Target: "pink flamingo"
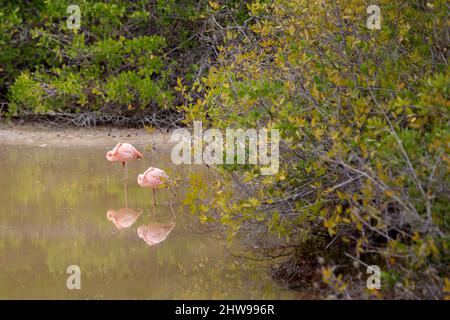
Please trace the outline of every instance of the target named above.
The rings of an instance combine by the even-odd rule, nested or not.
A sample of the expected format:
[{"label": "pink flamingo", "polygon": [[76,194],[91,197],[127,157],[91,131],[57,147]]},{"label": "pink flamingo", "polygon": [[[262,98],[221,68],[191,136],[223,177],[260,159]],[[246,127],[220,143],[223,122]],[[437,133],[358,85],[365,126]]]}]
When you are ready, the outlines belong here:
[{"label": "pink flamingo", "polygon": [[112,221],[117,228],[118,230],[122,229],[127,228],[134,224],[141,214],[143,210],[137,211],[136,210],[129,208],[122,208],[118,210],[116,210],[112,209],[108,210],[106,215],[108,220]]},{"label": "pink flamingo", "polygon": [[172,221],[166,224],[158,223],[151,223],[147,225],[141,225],[137,230],[137,235],[141,238],[150,246],[163,242],[174,228],[176,223]]},{"label": "pink flamingo", "polygon": [[161,186],[165,183],[165,181],[169,179],[168,175],[162,170],[157,168],[150,167],[142,174],[138,175],[137,181],[140,186],[143,187],[148,187],[152,188],[153,192],[154,202],[154,207],[156,207],[156,196],[155,189]]},{"label": "pink flamingo", "polygon": [[108,161],[114,162],[118,161],[121,162],[124,169],[124,180],[126,180],[127,170],[126,165],[128,161],[136,159],[143,158],[143,155],[134,147],[128,143],[118,143],[113,150],[106,153],[106,157]]}]

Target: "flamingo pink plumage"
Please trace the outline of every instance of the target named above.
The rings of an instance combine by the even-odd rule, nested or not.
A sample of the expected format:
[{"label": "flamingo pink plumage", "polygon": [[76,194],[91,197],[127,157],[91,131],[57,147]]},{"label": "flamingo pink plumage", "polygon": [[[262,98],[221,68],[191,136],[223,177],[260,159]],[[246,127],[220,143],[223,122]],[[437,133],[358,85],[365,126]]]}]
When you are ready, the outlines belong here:
[{"label": "flamingo pink plumage", "polygon": [[112,162],[119,161],[124,165],[125,165],[127,161],[133,160],[136,159],[143,158],[143,155],[134,147],[131,144],[127,143],[118,143],[114,148],[112,151],[108,151],[106,155],[107,160]]},{"label": "flamingo pink plumage", "polygon": [[127,172],[126,164],[128,161],[136,159],[143,158],[143,155],[134,147],[131,144],[127,143],[118,143],[114,148],[113,150],[107,152],[106,155],[107,160],[113,162],[117,162],[117,161],[121,162],[123,167],[124,167],[124,180],[126,180],[126,170]]},{"label": "flamingo pink plumage", "polygon": [[153,192],[154,200],[154,205],[156,208],[156,200],[155,189],[163,185],[169,178],[167,174],[162,170],[157,168],[150,167],[142,174],[138,175],[137,181],[140,186],[143,187],[148,187],[152,188]]}]

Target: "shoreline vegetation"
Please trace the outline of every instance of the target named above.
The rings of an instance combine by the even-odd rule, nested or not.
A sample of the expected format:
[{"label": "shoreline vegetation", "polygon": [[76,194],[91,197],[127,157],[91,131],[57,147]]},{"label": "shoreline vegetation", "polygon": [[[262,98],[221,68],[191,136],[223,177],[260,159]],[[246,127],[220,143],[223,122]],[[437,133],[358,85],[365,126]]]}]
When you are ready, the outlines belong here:
[{"label": "shoreline vegetation", "polygon": [[[131,132],[163,132],[178,127],[192,128],[194,121],[201,121],[205,128],[215,128],[225,132],[226,128],[277,129],[280,133],[279,170],[275,175],[265,176],[258,165],[220,165],[213,168],[221,174],[221,180],[209,183],[192,173],[185,179],[187,193],[183,202],[207,230],[221,229],[227,232],[229,245],[238,240],[246,250],[241,255],[251,259],[272,261],[272,277],[296,290],[334,299],[450,299],[450,98],[448,4],[446,0],[425,1],[419,0],[377,1],[381,16],[380,29],[368,28],[367,4],[353,1],[254,0],[193,1],[86,1],[81,4],[81,30],[67,30],[67,3],[36,0],[20,3],[0,0],[0,49],[0,116],[13,123],[48,123],[86,128],[107,125],[102,134],[119,127],[132,127]],[[367,288],[367,267],[375,265],[381,270],[381,290]]]},{"label": "shoreline vegetation", "polygon": [[92,111],[72,113],[70,112],[23,112],[19,114],[3,116],[0,112],[0,122],[3,118],[6,120],[17,122],[38,123],[50,125],[54,124],[61,125],[90,128],[88,127],[107,126],[125,128],[133,128],[154,127],[160,129],[167,129],[176,128],[182,126],[182,118],[177,111],[160,110],[148,115],[136,114],[120,114],[96,112]]}]

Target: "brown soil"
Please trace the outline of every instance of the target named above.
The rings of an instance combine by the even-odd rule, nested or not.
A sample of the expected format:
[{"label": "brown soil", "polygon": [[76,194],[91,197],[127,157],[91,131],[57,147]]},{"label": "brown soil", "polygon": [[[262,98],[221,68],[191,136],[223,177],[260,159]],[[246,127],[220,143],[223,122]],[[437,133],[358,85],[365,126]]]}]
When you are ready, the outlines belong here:
[{"label": "brown soil", "polygon": [[10,124],[0,123],[0,144],[17,145],[34,145],[43,147],[50,146],[113,146],[119,142],[127,142],[133,144],[140,145],[151,144],[157,146],[165,146],[175,144],[170,141],[171,132],[167,130],[156,130],[150,133],[143,129],[129,129],[106,127],[85,128],[69,127],[61,127],[51,126],[35,123],[14,123]]}]

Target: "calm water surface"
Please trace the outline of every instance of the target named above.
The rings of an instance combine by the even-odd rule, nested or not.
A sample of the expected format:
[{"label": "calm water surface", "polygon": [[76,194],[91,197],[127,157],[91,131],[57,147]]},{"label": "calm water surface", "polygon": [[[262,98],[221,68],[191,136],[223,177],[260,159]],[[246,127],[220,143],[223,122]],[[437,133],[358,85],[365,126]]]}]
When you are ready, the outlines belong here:
[{"label": "calm water surface", "polygon": [[[109,147],[45,147],[0,145],[0,299],[230,299],[253,298],[257,299],[298,298],[295,294],[279,286],[270,279],[264,265],[257,265],[235,258],[229,254],[222,235],[212,233],[200,234],[193,231],[194,218],[180,207],[182,189],[177,191],[177,196],[171,208],[169,204],[174,196],[167,190],[157,190],[157,208],[153,211],[151,190],[138,187],[136,180],[137,174],[152,166],[164,169],[171,175],[187,176],[190,170],[197,170],[208,179],[214,179],[207,169],[175,166],[170,162],[170,150],[159,149],[159,152],[144,152],[145,159],[136,160],[128,165],[127,189],[123,185],[122,166],[107,162],[104,156]],[[68,290],[66,286],[68,265],[78,265],[81,269],[81,290]],[[138,228],[142,237],[138,236]]]}]

